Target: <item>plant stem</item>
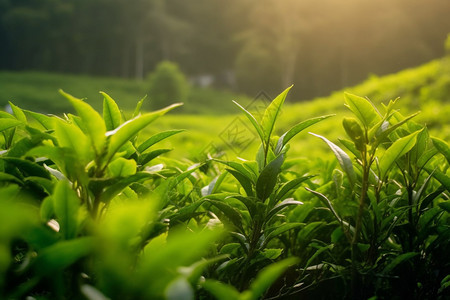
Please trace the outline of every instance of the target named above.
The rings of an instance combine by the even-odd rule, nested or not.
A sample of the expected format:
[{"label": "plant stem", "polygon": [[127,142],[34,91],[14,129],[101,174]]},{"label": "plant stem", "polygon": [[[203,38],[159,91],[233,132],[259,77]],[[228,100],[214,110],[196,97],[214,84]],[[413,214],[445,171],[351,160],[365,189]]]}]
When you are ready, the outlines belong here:
[{"label": "plant stem", "polygon": [[[367,194],[370,168],[370,162],[368,165],[367,160],[366,153],[362,153],[363,163],[362,161],[363,173],[362,184],[360,197],[359,202],[359,206],[358,213],[356,221],[355,232],[353,238],[351,242],[351,251],[352,271],[351,284],[352,294],[352,298],[355,299],[359,298],[358,295],[357,286],[358,274],[356,262],[356,257],[357,245],[362,225],[362,219],[364,211],[365,199]],[[368,160],[372,162],[372,159]]]}]

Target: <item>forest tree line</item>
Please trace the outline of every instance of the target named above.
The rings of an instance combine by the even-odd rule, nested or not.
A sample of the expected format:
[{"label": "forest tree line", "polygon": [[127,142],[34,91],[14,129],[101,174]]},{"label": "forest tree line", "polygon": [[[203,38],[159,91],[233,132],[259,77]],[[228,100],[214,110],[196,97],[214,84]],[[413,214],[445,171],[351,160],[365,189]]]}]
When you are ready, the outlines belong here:
[{"label": "forest tree line", "polygon": [[175,61],[189,78],[214,77],[214,86],[221,88],[228,88],[253,95],[262,90],[273,94],[295,82],[294,97],[299,100],[324,95],[333,90],[354,84],[372,74],[381,75],[420,64],[443,55],[445,38],[450,31],[450,0],[384,0],[374,1],[348,0],[344,1],[326,0],[116,0],[0,0],[0,70],[35,70],[144,79],[161,60]]}]

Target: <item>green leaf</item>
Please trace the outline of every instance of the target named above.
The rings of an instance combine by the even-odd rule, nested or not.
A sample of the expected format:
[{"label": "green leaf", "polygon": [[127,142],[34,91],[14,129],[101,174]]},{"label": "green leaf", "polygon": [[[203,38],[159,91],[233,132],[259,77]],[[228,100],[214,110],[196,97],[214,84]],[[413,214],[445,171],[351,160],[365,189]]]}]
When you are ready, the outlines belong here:
[{"label": "green leaf", "polygon": [[186,130],[182,129],[180,130],[170,130],[157,133],[152,136],[140,145],[138,146],[137,150],[141,153],[143,152],[150,147],[159,142],[171,136],[184,131]]},{"label": "green leaf", "polygon": [[249,299],[256,300],[261,298],[266,291],[274,282],[277,279],[286,271],[286,269],[298,262],[298,258],[294,257],[291,257],[272,264],[260,271],[255,279],[251,284],[249,290],[243,293],[244,299]]},{"label": "green leaf", "polygon": [[388,135],[417,115],[420,113],[418,112],[417,112],[405,118],[399,122],[390,126],[389,127],[390,123],[386,121],[382,122],[380,120],[380,124],[378,127],[376,126],[372,128],[369,132],[368,137],[369,135],[369,141],[371,141],[374,135],[376,139],[375,143],[375,147],[376,146],[389,136]]},{"label": "green leaf", "polygon": [[449,164],[450,164],[450,148],[448,144],[444,141],[438,138],[434,137],[430,138],[432,139],[434,147],[444,156]]},{"label": "green leaf", "polygon": [[34,268],[39,276],[52,276],[55,272],[63,270],[67,268],[82,258],[90,254],[94,250],[95,240],[91,237],[85,237],[66,241],[61,241],[53,245],[46,248],[39,253],[34,264]]},{"label": "green leaf", "polygon": [[53,204],[56,217],[57,220],[60,225],[60,231],[63,236],[66,240],[74,238],[76,236],[78,227],[77,220],[78,216],[78,212],[81,205],[80,200],[72,189],[67,181],[59,181],[56,186],[52,197],[54,202]]},{"label": "green leaf", "polygon": [[6,157],[0,157],[0,160],[3,160],[9,163],[19,169],[22,174],[26,177],[31,176],[43,177],[44,178],[51,179],[50,173],[43,167],[31,161],[23,159],[18,158]]},{"label": "green leaf", "polygon": [[316,191],[312,190],[308,188],[304,188],[308,191],[312,193],[317,196],[326,207],[329,208],[332,213],[338,221],[342,224],[343,222],[339,215],[338,215],[331,202],[326,196]]},{"label": "green leaf", "polygon": [[296,125],[283,134],[278,140],[276,147],[275,154],[279,154],[285,145],[294,137],[299,133],[305,129],[319,122],[332,116],[334,115],[326,115],[328,116],[323,116],[306,120]]},{"label": "green leaf", "polygon": [[265,221],[267,222],[276,214],[280,211],[288,206],[293,205],[302,205],[303,203],[299,201],[294,200],[293,198],[288,198],[290,199],[287,199],[278,204],[269,211],[266,217]]},{"label": "green leaf", "polygon": [[218,160],[216,159],[215,161],[226,165],[230,167],[238,172],[243,176],[249,180],[253,183],[256,182],[256,175],[252,172],[247,169],[242,163],[230,161],[224,161]]},{"label": "green leaf", "polygon": [[46,222],[50,220],[53,217],[54,213],[54,201],[52,196],[47,196],[42,202],[40,208],[40,216],[42,221]]},{"label": "green leaf", "polygon": [[112,176],[113,177],[124,177],[134,175],[136,172],[137,165],[135,160],[130,160],[120,157],[111,162],[108,166],[108,169]]},{"label": "green leaf", "polygon": [[9,102],[9,104],[17,120],[21,121],[23,124],[27,124],[27,119],[23,111],[19,107],[15,105],[11,102]]},{"label": "green leaf", "polygon": [[2,172],[0,172],[0,182],[14,182],[20,184],[22,184],[22,181],[16,177],[10,174]]},{"label": "green leaf", "polygon": [[131,139],[140,131],[151,123],[155,120],[171,110],[182,105],[183,104],[174,104],[172,105],[157,111],[138,116],[124,123],[120,126],[114,130],[107,133],[108,136],[111,136],[108,151],[107,157],[107,161],[119,150],[121,146]]},{"label": "green leaf", "polygon": [[418,253],[416,252],[408,252],[403,254],[402,254],[393,259],[388,265],[384,268],[383,273],[386,274],[390,272],[396,267],[400,264],[418,255]]},{"label": "green leaf", "polygon": [[143,166],[145,165],[157,157],[165,153],[172,151],[174,149],[158,149],[145,153],[138,157],[138,163]]},{"label": "green leaf", "polygon": [[104,98],[103,103],[103,118],[105,123],[106,129],[107,131],[112,130],[118,127],[119,127],[122,122],[122,116],[119,108],[115,101],[107,94],[106,93],[101,91],[100,94],[102,94]]},{"label": "green leaf", "polygon": [[381,120],[380,116],[371,102],[364,98],[346,92],[344,95],[346,105],[364,125],[366,128],[370,128],[374,124]]},{"label": "green leaf", "polygon": [[381,180],[384,180],[388,172],[395,162],[397,160],[404,155],[413,148],[416,142],[417,134],[421,131],[418,131],[397,140],[387,149],[379,161],[380,177]]},{"label": "green leaf", "polygon": [[353,142],[349,140],[343,139],[338,139],[340,143],[352,153],[355,157],[360,158],[361,158],[361,154],[358,150]]},{"label": "green leaf", "polygon": [[273,190],[276,184],[278,179],[278,175],[281,171],[281,167],[284,161],[284,155],[280,154],[263,169],[257,180],[256,185],[256,193],[258,198],[263,202],[269,197]]},{"label": "green leaf", "polygon": [[419,211],[421,212],[428,208],[428,205],[441,194],[445,191],[445,187],[441,185],[434,191],[426,196],[425,197],[420,204],[420,206]]},{"label": "green leaf", "polygon": [[266,142],[270,141],[270,137],[274,128],[276,120],[281,111],[281,108],[284,102],[289,91],[292,87],[292,85],[286,89],[275,98],[266,109],[262,118],[261,122],[261,126],[264,136]]},{"label": "green leaf", "polygon": [[253,197],[246,197],[239,195],[233,195],[225,198],[225,199],[232,198],[236,199],[243,203],[246,207],[249,212],[251,217],[254,218],[258,211],[257,210],[256,201],[257,199]]},{"label": "green leaf", "polygon": [[248,111],[243,107],[235,101],[232,102],[239,107],[244,113],[245,115],[250,121],[257,132],[259,136],[262,143],[264,144],[265,140],[264,138],[264,134],[262,128],[258,123],[254,116]]},{"label": "green leaf", "polygon": [[55,130],[55,134],[58,142],[58,146],[64,148],[69,148],[73,150],[77,155],[81,162],[86,164],[88,162],[93,158],[94,152],[90,149],[89,144],[89,140],[79,127],[74,124],[68,123],[62,120],[56,120],[54,124]]},{"label": "green leaf", "polygon": [[277,226],[271,230],[266,230],[269,232],[264,240],[263,245],[264,246],[272,239],[278,236],[287,231],[300,227],[305,226],[305,223],[287,223]]},{"label": "green leaf", "polygon": [[448,213],[450,213],[450,201],[444,201],[446,202],[442,202],[438,204],[440,208],[444,210]]},{"label": "green leaf", "polygon": [[171,224],[176,224],[179,222],[184,222],[197,215],[196,210],[206,201],[202,200],[197,200],[197,201],[186,205],[179,209],[174,215],[170,217],[170,220]]},{"label": "green leaf", "polygon": [[178,269],[178,272],[182,274],[192,285],[197,285],[199,282],[199,280],[207,267],[212,264],[223,260],[229,258],[228,255],[220,255],[214,257],[210,259],[202,259],[187,267],[182,267]]},{"label": "green leaf", "polygon": [[239,300],[240,298],[240,294],[237,289],[230,285],[211,279],[207,279],[206,281],[202,283],[202,287],[207,291],[213,295],[216,299],[221,300]]},{"label": "green leaf", "polygon": [[366,143],[365,136],[364,132],[357,120],[354,118],[344,118],[343,121],[343,126],[347,134],[352,140],[354,143],[356,148],[360,151],[364,151]]},{"label": "green leaf", "polygon": [[433,177],[437,180],[450,192],[450,177],[444,173],[436,169],[432,169],[428,167],[423,168],[426,170],[428,174],[433,174]]},{"label": "green leaf", "polygon": [[218,208],[231,222],[231,223],[239,229],[243,231],[242,222],[243,218],[240,212],[235,208],[224,202],[216,200],[208,199],[205,200],[209,202]]},{"label": "green leaf", "polygon": [[39,123],[47,130],[53,129],[54,120],[55,120],[54,118],[38,113],[26,110],[24,110],[25,113],[29,115],[33,118]]},{"label": "green leaf", "polygon": [[356,175],[353,168],[352,162],[349,156],[339,147],[324,137],[321,136],[313,133],[309,133],[311,134],[322,139],[322,140],[326,142],[333,152],[338,160],[339,163],[341,167],[347,175],[350,183],[353,188],[356,182]]},{"label": "green leaf", "polygon": [[22,122],[16,119],[6,118],[0,118],[0,132],[8,129],[13,128],[19,125],[24,124]]},{"label": "green leaf", "polygon": [[106,130],[105,122],[98,112],[93,109],[90,105],[80,99],[76,98],[69,94],[68,94],[61,90],[59,90],[60,94],[70,101],[73,107],[74,107],[81,119],[87,131],[87,135],[89,136],[95,152],[98,155],[103,152],[106,140],[105,134]]},{"label": "green leaf", "polygon": [[252,187],[252,183],[250,179],[244,175],[242,173],[232,169],[228,169],[227,167],[226,171],[230,173],[234,177],[236,178],[244,190],[247,196],[252,196],[254,195]]},{"label": "green leaf", "polygon": [[148,96],[144,96],[140,101],[139,100],[134,111],[132,117],[133,118],[137,117],[140,113],[140,111],[144,101],[147,97]]},{"label": "green leaf", "polygon": [[275,201],[280,200],[286,196],[286,194],[291,193],[289,192],[293,191],[299,187],[301,183],[314,177],[313,175],[307,175],[309,176],[304,176],[296,178],[287,182],[280,187],[277,192],[275,197]]},{"label": "green leaf", "polygon": [[135,272],[136,276],[132,278],[133,282],[136,286],[143,287],[143,291],[146,295],[145,299],[161,299],[154,294],[163,291],[177,275],[180,266],[188,266],[199,260],[207,254],[210,248],[218,240],[221,231],[204,230],[198,233],[194,233],[184,230],[175,230],[171,231],[168,238],[163,235],[152,240],[144,249],[139,258],[139,263]]},{"label": "green leaf", "polygon": [[139,172],[135,174],[124,178],[116,182],[112,185],[105,189],[100,198],[101,201],[107,203],[113,198],[118,195],[121,191],[131,184],[137,182],[145,180],[150,178],[154,176],[154,175],[149,173],[143,172]]}]

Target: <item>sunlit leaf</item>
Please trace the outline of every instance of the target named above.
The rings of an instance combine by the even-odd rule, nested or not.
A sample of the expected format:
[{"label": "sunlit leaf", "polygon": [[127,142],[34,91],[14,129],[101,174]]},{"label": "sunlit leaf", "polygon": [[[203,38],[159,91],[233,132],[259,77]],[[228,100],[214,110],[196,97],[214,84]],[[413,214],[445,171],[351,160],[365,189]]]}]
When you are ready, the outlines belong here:
[{"label": "sunlit leaf", "polygon": [[244,113],[245,115],[249,120],[250,121],[257,132],[259,136],[262,143],[264,143],[265,140],[263,130],[259,124],[258,123],[256,119],[252,114],[239,104],[235,101],[232,102],[239,107]]},{"label": "sunlit leaf", "polygon": [[75,109],[80,117],[87,131],[87,134],[90,138],[92,144],[97,155],[103,152],[104,147],[106,139],[105,135],[106,131],[105,123],[103,119],[98,112],[93,109],[90,105],[80,99],[76,98],[69,94],[59,89],[60,94],[70,101],[72,105]]},{"label": "sunlit leaf", "polygon": [[119,127],[122,122],[122,116],[119,108],[115,101],[107,94],[104,92],[100,92],[103,96],[104,97],[103,104],[103,118],[105,123],[106,129],[107,131],[112,130],[118,127]]},{"label": "sunlit leaf", "polygon": [[107,133],[110,137],[110,141],[108,151],[108,155],[107,160],[111,158],[120,148],[123,145],[137,134],[141,130],[147,126],[155,120],[171,110],[177,107],[181,106],[181,104],[174,104],[172,105],[157,111],[138,116],[124,123],[120,126],[114,130]]},{"label": "sunlit leaf", "polygon": [[261,127],[264,135],[265,141],[269,140],[275,125],[276,120],[281,111],[283,105],[287,95],[292,86],[290,86],[277,96],[270,104],[266,109],[262,118],[261,123]]},{"label": "sunlit leaf", "polygon": [[346,104],[359,120],[363,123],[366,128],[370,128],[374,124],[381,120],[381,118],[377,111],[371,102],[366,99],[356,95],[351,94],[346,92],[344,96]]},{"label": "sunlit leaf", "polygon": [[152,136],[136,148],[141,153],[143,152],[150,147],[159,142],[171,136],[181,132],[186,131],[182,129],[180,130],[170,130],[157,133]]},{"label": "sunlit leaf", "polygon": [[420,131],[416,131],[416,132],[404,137],[397,140],[387,149],[379,161],[380,177],[383,180],[392,166],[394,165],[395,161],[405,154],[413,148],[416,142],[417,135]]},{"label": "sunlit leaf", "polygon": [[61,120],[56,120],[54,124],[55,130],[55,134],[57,138],[59,147],[64,147],[72,149],[77,155],[81,162],[87,163],[93,156],[94,153],[92,148],[89,147],[89,140],[79,127]]},{"label": "sunlit leaf", "polygon": [[113,177],[125,177],[127,176],[134,175],[136,172],[137,165],[135,160],[130,160],[120,157],[111,162],[108,166],[109,171]]},{"label": "sunlit leaf", "polygon": [[355,185],[356,181],[356,175],[354,171],[352,162],[349,156],[339,147],[324,137],[313,133],[309,133],[311,134],[322,139],[322,140],[326,142],[333,152],[338,160],[339,163],[341,167],[347,175],[350,183],[352,187]]},{"label": "sunlit leaf", "polygon": [[332,116],[334,115],[326,115],[328,116],[323,116],[306,120],[296,125],[283,134],[278,140],[276,147],[275,153],[277,154],[281,152],[282,148],[294,137],[299,133],[305,129],[315,124]]},{"label": "sunlit leaf", "polygon": [[17,120],[21,121],[23,124],[27,124],[27,119],[22,109],[15,105],[11,102],[9,102],[9,104]]},{"label": "sunlit leaf", "polygon": [[55,120],[54,118],[47,116],[43,114],[38,113],[26,110],[24,110],[25,113],[29,115],[37,121],[47,130],[53,129],[54,120]]},{"label": "sunlit leaf", "polygon": [[450,148],[447,142],[446,142],[441,139],[434,137],[430,138],[432,139],[434,147],[444,156],[449,164],[450,164]]},{"label": "sunlit leaf", "polygon": [[8,129],[13,128],[19,125],[24,124],[22,122],[16,119],[6,118],[0,118],[0,132]]}]

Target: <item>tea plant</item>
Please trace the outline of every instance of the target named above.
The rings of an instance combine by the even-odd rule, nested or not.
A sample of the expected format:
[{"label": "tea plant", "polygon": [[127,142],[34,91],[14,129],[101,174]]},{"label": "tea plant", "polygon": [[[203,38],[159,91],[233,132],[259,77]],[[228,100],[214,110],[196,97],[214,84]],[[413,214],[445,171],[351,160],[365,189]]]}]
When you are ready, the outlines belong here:
[{"label": "tea plant", "polygon": [[[210,266],[228,258],[217,253],[216,243],[220,243],[222,230],[209,221],[209,211],[201,207],[206,201],[197,186],[210,179],[200,177],[199,170],[201,166],[166,160],[167,164],[153,164],[153,160],[169,150],[151,148],[159,142],[183,130],[171,130],[158,133],[141,142],[136,136],[145,127],[178,105],[173,105],[155,112],[140,114],[141,99],[131,119],[127,120],[111,97],[103,92],[104,102],[102,116],[83,101],[61,91],[62,95],[74,106],[78,115],[50,116],[23,110],[12,104],[13,114],[2,113],[0,117],[0,130],[3,135],[0,170],[2,199],[0,205],[3,220],[7,226],[0,232],[1,243],[0,254],[0,295],[5,298],[20,298],[28,296],[45,299],[80,298],[95,299],[114,298],[127,299],[148,298],[191,299],[208,291],[219,298],[223,296],[223,284],[209,279],[199,286],[201,277]],[[291,258],[265,268],[259,268],[260,272],[247,290],[241,293],[232,291],[237,298],[257,300],[286,268],[294,263],[295,259]]]},{"label": "tea plant", "polygon": [[[296,125],[276,139],[274,135],[275,125],[290,87],[273,100],[267,108],[259,121],[248,111],[236,103],[251,123],[260,138],[261,145],[254,161],[233,162],[217,160],[227,166],[226,171],[233,176],[238,184],[237,193],[212,193],[204,197],[206,201],[213,206],[211,210],[223,223],[228,225],[232,239],[221,246],[220,253],[229,255],[229,259],[222,263],[217,270],[218,278],[231,283],[241,289],[247,288],[259,270],[281,257],[286,257],[289,253],[289,242],[284,240],[285,234],[294,229],[305,226],[305,224],[296,222],[286,222],[283,212],[287,207],[300,205],[303,203],[290,197],[297,187],[314,176],[304,175],[288,180],[287,168],[285,159],[289,141],[299,133],[310,126],[319,122],[329,116],[307,120]],[[281,239],[282,242],[270,243],[274,239]],[[215,185],[221,184],[216,180]]]},{"label": "tea plant", "polygon": [[[333,233],[332,239],[338,244],[344,243],[337,236],[343,236],[347,240],[351,263],[350,272],[340,271],[345,281],[350,277],[350,293],[354,298],[369,297],[374,295],[405,297],[437,297],[439,288],[436,283],[444,279],[449,270],[449,264],[442,264],[442,251],[448,244],[448,215],[445,208],[449,198],[449,188],[447,175],[449,147],[444,141],[434,138],[430,138],[426,128],[415,124],[411,120],[416,114],[406,117],[394,110],[395,101],[391,101],[387,106],[383,106],[384,113],[380,113],[369,100],[350,94],[345,94],[346,105],[357,118],[344,118],[343,126],[350,140],[341,140],[342,144],[353,154],[353,159],[341,148],[324,137],[317,135],[327,143],[336,156],[347,180],[346,185],[335,179],[335,184],[341,192],[330,200],[322,193],[311,190],[329,210],[338,222],[339,227]],[[445,158],[436,156],[440,152]],[[344,263],[342,270],[348,270]]]},{"label": "tea plant", "polygon": [[143,100],[139,102],[131,118],[127,119],[114,100],[103,91],[103,113],[99,114],[89,104],[62,91],[62,95],[75,109],[76,115],[51,116],[21,109],[11,103],[12,113],[0,112],[0,221],[0,297],[7,299],[30,298],[39,299],[269,299],[285,297],[298,298],[428,298],[445,299],[450,293],[450,267],[446,251],[450,245],[450,180],[448,175],[450,163],[450,147],[446,141],[429,135],[427,128],[412,121],[416,114],[405,117],[395,110],[396,101],[392,101],[380,111],[369,100],[350,94],[345,95],[346,104],[355,117],[343,119],[343,127],[349,139],[340,140],[344,148],[317,134],[330,147],[338,162],[288,159],[289,141],[305,129],[329,117],[324,116],[302,121],[277,137],[275,125],[280,116],[289,87],[272,101],[260,120],[236,103],[256,131],[261,145],[253,160],[228,161],[212,156],[197,165],[186,159],[172,159],[161,157],[171,149],[157,148],[159,142],[183,131],[179,129],[158,132],[149,137],[138,137],[141,130],[180,104],[176,104],[154,112],[140,113]]}]

